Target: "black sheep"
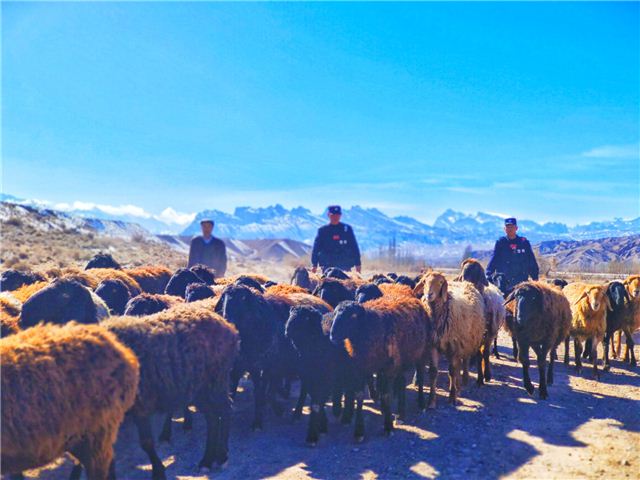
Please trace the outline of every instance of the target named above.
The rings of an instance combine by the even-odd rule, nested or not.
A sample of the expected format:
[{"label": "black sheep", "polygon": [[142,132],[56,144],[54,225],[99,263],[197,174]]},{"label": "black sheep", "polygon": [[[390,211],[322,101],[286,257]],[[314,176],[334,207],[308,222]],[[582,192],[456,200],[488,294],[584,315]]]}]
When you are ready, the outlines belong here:
[{"label": "black sheep", "polygon": [[187,286],[186,291],[185,299],[187,303],[205,299],[210,298],[215,296],[215,294],[209,286],[204,283],[192,283]]},{"label": "black sheep", "polygon": [[31,296],[22,306],[21,319],[21,328],[33,327],[41,321],[62,324],[73,320],[79,323],[89,324],[98,322],[98,310],[89,289],[73,279],[55,279],[51,284]]},{"label": "black sheep", "polygon": [[256,290],[262,293],[266,292],[263,285],[253,278],[249,276],[245,275],[240,275],[234,282],[235,285],[243,285]]},{"label": "black sheep", "polygon": [[367,301],[375,299],[383,296],[383,294],[379,287],[374,283],[369,283],[359,286],[355,293],[355,300],[359,303],[363,303]]},{"label": "black sheep", "polygon": [[415,283],[414,280],[409,277],[405,275],[399,275],[394,281],[394,283],[399,284],[407,285],[408,286],[412,289],[414,289],[416,285],[416,281]]},{"label": "black sheep", "polygon": [[609,346],[613,341],[613,336],[616,331],[622,328],[624,314],[628,304],[631,302],[628,292],[622,282],[616,281],[611,281],[608,286],[606,293],[609,299],[610,307],[607,312],[606,319],[606,330],[604,340],[604,351],[605,359],[604,370],[610,370],[609,357]]},{"label": "black sheep", "polygon": [[203,281],[197,274],[187,269],[181,268],[175,272],[169,281],[165,289],[165,294],[177,296],[185,299],[186,287],[192,283],[202,283]]},{"label": "black sheep", "polygon": [[95,292],[99,297],[103,299],[109,308],[112,315],[123,315],[127,304],[127,302],[131,299],[128,287],[120,279],[108,279],[102,281],[96,288]]},{"label": "black sheep", "polygon": [[553,279],[549,280],[549,283],[560,288],[561,289],[568,285],[568,284],[567,280],[555,278],[557,279]]},{"label": "black sheep", "polygon": [[160,294],[153,294],[143,293],[130,299],[127,303],[124,314],[134,316],[141,316],[154,314],[167,309],[177,304],[182,303],[182,299],[176,296]]},{"label": "black sheep", "polygon": [[202,264],[196,264],[189,268],[190,271],[194,273],[201,278],[203,282],[207,285],[215,285],[215,274],[214,270]]},{"label": "black sheep", "polygon": [[325,301],[335,308],[342,301],[355,299],[356,288],[354,284],[345,282],[335,278],[322,278],[319,282],[313,294]]},{"label": "black sheep", "polygon": [[30,285],[37,282],[45,280],[45,277],[41,274],[33,272],[27,272],[10,269],[3,271],[0,275],[0,291],[13,291],[25,285]]},{"label": "black sheep", "polygon": [[98,253],[88,261],[85,267],[85,270],[93,269],[98,268],[109,268],[118,270],[122,270],[120,264],[108,253]]},{"label": "black sheep", "polygon": [[[327,331],[323,331],[323,314],[313,307],[299,306],[291,309],[286,326],[286,336],[293,344],[299,354],[300,373],[302,382],[302,390],[311,397],[311,408],[306,441],[313,446],[318,442],[319,434],[327,432],[327,420],[325,410],[325,404],[333,394],[334,399],[338,388],[338,380],[341,370],[343,356],[341,351],[331,343]],[[300,408],[305,400],[303,396],[299,403]]]},{"label": "black sheep", "polygon": [[235,325],[240,335],[241,343],[239,357],[232,373],[231,390],[233,394],[240,378],[244,372],[249,372],[254,388],[255,411],[252,429],[262,429],[264,408],[268,399],[276,411],[280,410],[272,396],[274,388],[281,384],[289,366],[283,364],[282,358],[288,341],[284,336],[284,329],[288,316],[288,308],[284,318],[262,294],[244,285],[235,285],[231,284],[224,289],[215,309],[216,313],[221,314],[226,320]]},{"label": "black sheep", "polygon": [[328,267],[330,268],[326,268],[323,272],[323,276],[326,278],[334,278],[344,280],[350,279],[349,275],[341,269],[336,267]]}]

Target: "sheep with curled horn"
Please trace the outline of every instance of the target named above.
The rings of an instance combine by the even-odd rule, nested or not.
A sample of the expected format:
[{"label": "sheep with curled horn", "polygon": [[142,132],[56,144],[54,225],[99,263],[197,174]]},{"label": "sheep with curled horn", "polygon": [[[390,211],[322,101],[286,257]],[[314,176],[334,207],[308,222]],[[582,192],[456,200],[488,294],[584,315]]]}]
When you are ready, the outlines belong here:
[{"label": "sheep with curled horn", "polygon": [[[524,386],[529,395],[533,394],[534,388],[529,376],[529,347],[533,348],[536,354],[540,379],[539,384],[539,395],[541,399],[546,399],[548,395],[547,385],[554,384],[553,370],[557,347],[568,334],[571,327],[571,311],[568,300],[558,289],[542,281],[528,281],[519,284],[505,299],[505,305],[510,309],[513,319],[513,331],[519,346],[519,355],[523,370]],[[549,355],[548,372],[547,370],[547,355]]]},{"label": "sheep with curled horn", "polygon": [[455,281],[466,281],[472,283],[482,296],[484,301],[486,328],[484,335],[483,344],[478,355],[478,375],[477,382],[480,386],[485,381],[491,381],[490,352],[492,344],[497,357],[497,337],[500,329],[504,326],[506,317],[506,312],[503,302],[503,296],[499,289],[488,282],[484,268],[476,259],[468,258],[463,261],[461,267],[461,272]]},{"label": "sheep with curled horn", "polygon": [[427,332],[430,384],[429,408],[435,408],[436,400],[436,383],[438,371],[439,355],[446,355],[449,365],[450,390],[449,399],[452,404],[456,404],[459,389],[461,368],[465,371],[463,382],[467,383],[469,361],[476,355],[482,345],[485,328],[484,302],[482,296],[470,282],[449,282],[441,272],[430,271],[421,278],[414,290],[414,294],[420,298],[427,312],[430,323]]}]

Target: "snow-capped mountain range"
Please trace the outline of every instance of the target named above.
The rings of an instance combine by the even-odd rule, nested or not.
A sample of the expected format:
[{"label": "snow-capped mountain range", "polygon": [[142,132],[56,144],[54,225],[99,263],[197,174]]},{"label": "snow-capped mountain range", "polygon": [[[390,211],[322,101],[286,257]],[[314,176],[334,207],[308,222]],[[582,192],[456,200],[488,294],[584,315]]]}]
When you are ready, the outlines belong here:
[{"label": "snow-capped mountain range", "polygon": [[[221,237],[243,240],[250,239],[290,239],[308,243],[312,242],[318,227],[326,223],[325,213],[315,213],[303,207],[288,209],[278,204],[264,208],[238,207],[231,213],[214,210],[204,210],[194,215],[181,214],[167,207],[160,215],[149,214],[139,207],[131,206],[114,207],[76,202],[70,205],[63,204],[67,214],[88,218],[106,219],[137,223],[153,233],[177,234],[185,236],[196,234],[200,231],[199,223],[202,218],[212,218],[216,221],[215,234]],[[484,213],[468,214],[448,209],[437,218],[432,226],[407,216],[390,217],[377,209],[354,206],[343,210],[343,220],[353,226],[362,250],[373,250],[387,247],[391,242],[415,255],[428,254],[438,251],[442,254],[456,252],[469,244],[478,249],[488,247],[502,234],[503,217],[496,214]],[[520,233],[535,243],[551,240],[579,240],[626,236],[640,233],[640,217],[630,220],[616,219],[569,227],[561,222],[540,223],[525,219],[519,219]],[[0,201],[50,208],[56,207],[48,202],[25,200],[2,194]]]}]

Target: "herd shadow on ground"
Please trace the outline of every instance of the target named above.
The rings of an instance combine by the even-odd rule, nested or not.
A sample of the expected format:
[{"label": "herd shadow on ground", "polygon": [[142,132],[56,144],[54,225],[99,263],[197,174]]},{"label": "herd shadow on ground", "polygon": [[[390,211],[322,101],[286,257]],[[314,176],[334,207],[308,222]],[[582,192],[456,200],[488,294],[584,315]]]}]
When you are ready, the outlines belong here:
[{"label": "herd shadow on ground", "polygon": [[[538,400],[536,363],[532,360],[531,373],[537,391],[530,398],[522,386],[522,369],[518,363],[504,360],[494,367],[494,381],[482,387],[476,386],[474,373],[461,395],[462,404],[454,408],[448,404],[446,390],[448,382],[446,371],[441,364],[438,385],[438,404],[436,410],[418,411],[416,391],[410,386],[407,395],[408,416],[405,423],[399,424],[390,438],[382,434],[382,418],[372,401],[366,403],[366,439],[361,445],[353,441],[353,425],[343,425],[329,413],[329,431],[315,448],[305,446],[306,415],[295,424],[287,414],[280,419],[268,411],[263,432],[252,432],[249,427],[253,411],[250,382],[245,383],[246,389],[237,396],[232,421],[229,466],[225,470],[211,473],[211,478],[228,479],[268,478],[295,469],[306,473],[312,479],[352,479],[369,475],[375,478],[472,478],[495,479],[515,471],[540,453],[529,443],[514,438],[513,431],[520,431],[549,445],[579,448],[587,446],[572,435],[580,426],[594,419],[611,419],[617,423],[618,428],[632,432],[640,432],[639,402],[624,397],[582,391],[571,386],[571,380],[576,374],[573,364],[566,366],[560,360],[555,363],[556,383],[549,387],[549,400]],[[183,432],[176,420],[172,443],[158,446],[159,455],[168,462],[167,478],[200,477],[195,467],[204,446],[204,420],[196,414],[193,432]],[[116,448],[119,478],[147,480],[150,476],[146,458],[138,446],[135,428],[128,420],[123,426]],[[640,386],[640,374],[614,360],[614,371],[603,373],[601,380],[610,384]],[[586,363],[580,377],[591,379],[590,364]],[[63,478],[61,470],[57,469],[55,478]],[[293,407],[296,391],[288,403]],[[508,357],[511,349],[501,349]]]}]

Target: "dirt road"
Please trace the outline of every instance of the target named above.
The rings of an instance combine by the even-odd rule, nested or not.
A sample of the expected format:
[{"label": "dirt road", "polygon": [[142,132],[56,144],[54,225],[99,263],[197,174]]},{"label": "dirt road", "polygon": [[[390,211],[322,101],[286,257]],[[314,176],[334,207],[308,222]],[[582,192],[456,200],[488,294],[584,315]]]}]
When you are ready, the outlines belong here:
[{"label": "dirt road", "polygon": [[[198,473],[197,466],[203,447],[205,421],[196,414],[194,431],[183,433],[179,418],[175,422],[172,443],[160,445],[158,450],[166,465],[168,478],[189,479],[249,479],[258,478],[299,479],[450,478],[483,479],[506,478],[576,478],[639,479],[640,472],[640,366],[634,370],[614,359],[612,368],[599,382],[592,380],[590,369],[586,367],[580,375],[560,362],[556,364],[556,383],[551,387],[549,401],[538,401],[537,392],[530,398],[522,386],[521,368],[509,358],[495,361],[494,380],[488,385],[478,388],[473,381],[463,391],[461,404],[454,408],[447,405],[445,364],[440,367],[438,409],[421,414],[417,412],[415,391],[411,390],[407,396],[409,408],[407,423],[398,426],[392,438],[382,436],[382,420],[373,402],[367,402],[366,441],[357,445],[352,438],[352,426],[342,426],[330,415],[329,432],[314,449],[304,445],[306,418],[293,424],[288,416],[277,418],[269,412],[263,432],[252,432],[249,428],[252,410],[251,391],[240,392],[236,401],[230,441],[231,457],[227,469],[205,475]],[[150,474],[147,458],[138,446],[136,431],[131,422],[126,422],[121,431],[116,449],[118,479],[149,480]],[[69,459],[37,472],[29,472],[28,477],[67,480],[71,467]],[[511,355],[510,339],[500,335],[501,352]],[[532,370],[533,381],[538,379],[534,362]],[[640,348],[636,346],[636,356],[640,357]],[[155,431],[160,432],[157,418]]]}]

